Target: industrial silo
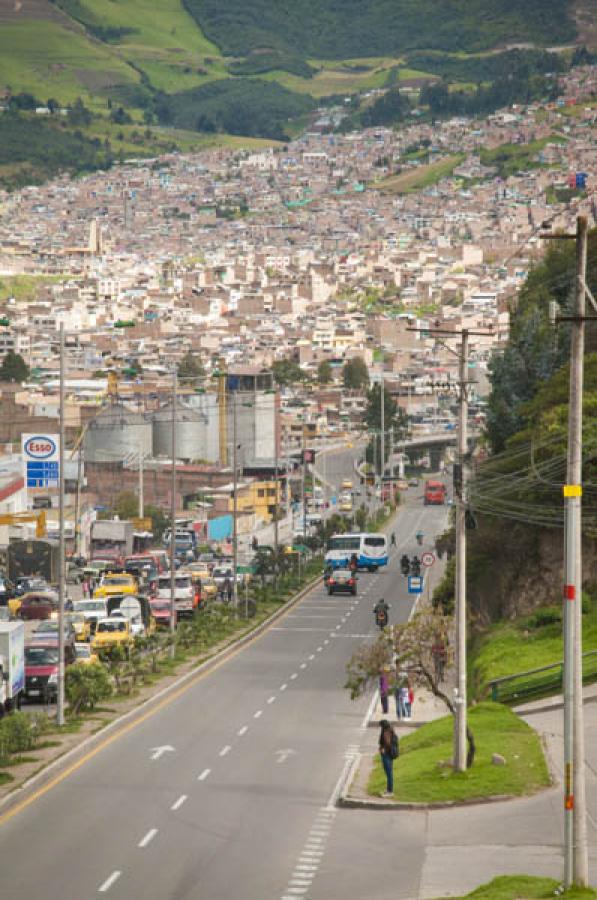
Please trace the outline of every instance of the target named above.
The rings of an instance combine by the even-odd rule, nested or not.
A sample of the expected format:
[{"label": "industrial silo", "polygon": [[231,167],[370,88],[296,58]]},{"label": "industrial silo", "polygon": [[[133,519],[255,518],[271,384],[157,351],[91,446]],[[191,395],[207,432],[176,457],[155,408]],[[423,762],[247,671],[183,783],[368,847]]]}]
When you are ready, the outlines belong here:
[{"label": "industrial silo", "polygon": [[[199,406],[191,407],[184,405],[178,401],[176,409],[176,459],[190,461],[194,460],[211,461],[217,460],[217,439],[218,433],[217,420],[210,416],[208,410]],[[172,404],[171,401],[153,415],[153,456],[171,458],[172,454]]]},{"label": "industrial silo", "polygon": [[84,456],[87,463],[99,463],[116,462],[133,458],[141,452],[145,458],[152,456],[152,426],[150,420],[141,415],[130,410],[121,404],[114,404],[100,412],[88,425],[84,440]]}]

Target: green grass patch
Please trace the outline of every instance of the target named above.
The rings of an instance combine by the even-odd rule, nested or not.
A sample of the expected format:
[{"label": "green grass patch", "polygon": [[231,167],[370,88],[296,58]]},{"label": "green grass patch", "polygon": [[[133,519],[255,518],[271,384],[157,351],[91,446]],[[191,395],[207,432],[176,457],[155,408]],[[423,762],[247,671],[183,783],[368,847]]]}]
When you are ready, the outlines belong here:
[{"label": "green grass patch", "polygon": [[[451,715],[422,726],[413,733],[400,740],[400,758],[394,764],[394,797],[397,801],[426,803],[471,800],[503,795],[522,795],[531,794],[551,783],[538,735],[507,707],[491,703],[483,703],[469,710],[469,726],[474,735],[477,751],[473,767],[463,773],[455,772],[449,767],[439,767],[437,762],[450,760],[452,756],[453,719]],[[371,796],[379,796],[385,789],[385,779],[379,755],[376,754],[375,765],[369,780],[368,791]],[[505,756],[506,766],[495,766],[491,761],[493,752]]]},{"label": "green grass patch", "polygon": [[68,276],[56,275],[16,275],[14,276],[4,276],[0,277],[0,298],[13,297],[19,301],[30,301],[34,300],[38,297],[40,289],[50,284],[64,281],[68,279]]},{"label": "green grass patch", "polygon": [[[491,680],[561,662],[563,658],[563,633],[560,607],[541,607],[530,616],[514,621],[497,623],[471,642],[469,657],[469,686],[472,697],[482,698],[488,694],[487,684]],[[597,650],[597,601],[588,601],[585,597],[583,620],[583,651]]]},{"label": "green grass patch", "polygon": [[7,772],[2,771],[0,774],[0,786],[14,781],[14,776]]},{"label": "green grass patch", "polygon": [[[547,898],[553,898],[560,885],[555,879],[523,875],[497,877],[466,895],[453,898],[453,900],[547,900]],[[565,900],[595,900],[597,893],[593,888],[582,888],[574,887],[557,895]]]},{"label": "green grass patch", "polygon": [[553,134],[541,139],[525,144],[504,144],[490,150],[484,149],[480,150],[480,160],[483,165],[497,168],[498,173],[502,178],[506,178],[518,171],[541,167],[544,163],[539,159],[539,154],[549,144],[566,144],[567,138],[557,134]]},{"label": "green grass patch", "polygon": [[465,158],[465,154],[455,154],[446,158],[430,164],[406,171],[397,175],[389,177],[371,186],[373,188],[388,193],[402,194],[415,192],[435,184],[444,178],[450,176],[454,170]]}]

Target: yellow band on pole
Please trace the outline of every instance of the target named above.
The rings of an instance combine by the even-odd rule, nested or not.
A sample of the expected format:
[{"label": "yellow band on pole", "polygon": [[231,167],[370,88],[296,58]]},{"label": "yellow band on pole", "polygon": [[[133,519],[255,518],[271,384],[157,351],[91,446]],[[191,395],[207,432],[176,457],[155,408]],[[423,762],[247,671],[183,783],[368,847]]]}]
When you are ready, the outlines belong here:
[{"label": "yellow band on pole", "polygon": [[574,497],[582,497],[582,485],[563,485],[563,494],[565,498]]}]

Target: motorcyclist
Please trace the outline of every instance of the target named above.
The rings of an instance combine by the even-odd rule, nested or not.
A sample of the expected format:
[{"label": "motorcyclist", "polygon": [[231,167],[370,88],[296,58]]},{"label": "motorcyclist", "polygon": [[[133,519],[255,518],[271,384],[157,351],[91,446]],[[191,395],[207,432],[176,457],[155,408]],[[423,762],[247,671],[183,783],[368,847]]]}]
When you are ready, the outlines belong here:
[{"label": "motorcyclist", "polygon": [[353,553],[350,558],[348,567],[353,574],[357,573],[358,565],[358,559],[356,553]]},{"label": "motorcyclist", "polygon": [[407,554],[403,554],[400,562],[401,570],[404,575],[408,575],[410,571],[410,560]]},{"label": "motorcyclist", "polygon": [[412,574],[416,576],[420,575],[421,565],[419,558],[415,555],[412,560],[411,564]]},{"label": "motorcyclist", "polygon": [[380,598],[377,602],[374,608],[375,621],[382,631],[384,629],[388,622],[389,607],[384,598]]}]

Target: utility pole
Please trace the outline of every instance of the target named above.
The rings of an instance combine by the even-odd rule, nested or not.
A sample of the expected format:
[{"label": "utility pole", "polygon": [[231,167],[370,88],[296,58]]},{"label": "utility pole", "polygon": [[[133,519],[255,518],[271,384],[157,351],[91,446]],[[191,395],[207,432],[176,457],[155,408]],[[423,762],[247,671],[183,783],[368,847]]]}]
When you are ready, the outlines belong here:
[{"label": "utility pole", "polygon": [[278,520],[280,507],[279,504],[279,449],[278,445],[279,435],[279,420],[278,413],[279,407],[277,390],[273,396],[274,402],[274,480],[275,497],[274,514],[274,540],[275,554],[274,577],[274,585],[277,590],[277,580],[279,545],[279,529]]},{"label": "utility pole", "polygon": [[57,708],[57,726],[64,726],[65,722],[65,634],[64,630],[65,594],[65,477],[64,469],[65,451],[65,343],[64,322],[61,320],[59,332],[60,364],[59,373],[59,569],[58,647]]},{"label": "utility pole", "polygon": [[306,464],[305,431],[305,427],[303,422],[302,427],[302,501],[303,523],[303,543],[305,542],[307,534],[307,521],[306,498]]},{"label": "utility pole", "polygon": [[572,315],[554,315],[554,323],[569,321],[571,325],[568,437],[566,484],[563,489],[565,521],[564,564],[565,570],[564,603],[564,884],[566,888],[576,885],[583,887],[588,885],[588,857],[587,848],[584,729],[582,670],[582,519],[581,515],[582,479],[582,418],[584,359],[584,323],[597,317],[585,315],[587,252],[587,217],[577,217],[576,234],[542,234],[541,238],[559,240],[576,240],[576,273],[574,309]]},{"label": "utility pole", "polygon": [[456,713],[454,721],[454,767],[456,771],[466,771],[467,694],[466,674],[466,524],[465,457],[467,450],[467,422],[468,410],[467,393],[468,355],[468,331],[463,330],[459,358],[459,374],[460,388],[457,449],[457,477],[455,477],[456,533],[455,576],[456,661],[456,692],[455,701]]},{"label": "utility pole", "polygon": [[175,653],[174,635],[176,627],[176,616],[175,595],[176,591],[175,562],[176,510],[176,464],[177,446],[176,435],[177,419],[176,415],[177,393],[177,370],[174,364],[172,374],[172,405],[171,438],[172,465],[171,470],[171,524],[170,547],[170,598],[171,602],[170,615],[170,632],[172,639],[170,654],[173,659]]},{"label": "utility pole", "polygon": [[143,470],[144,456],[142,447],[140,445],[139,450],[139,497],[138,512],[139,518],[144,518],[144,489]]},{"label": "utility pole", "polygon": [[383,361],[382,363],[381,382],[380,387],[381,391],[380,398],[381,424],[380,449],[381,464],[380,465],[382,489],[382,495],[383,493],[383,478],[385,470],[385,389],[384,380]]},{"label": "utility pole", "polygon": [[423,332],[427,335],[451,337],[461,336],[461,344],[459,350],[454,350],[442,342],[446,349],[458,357],[459,363],[459,407],[457,445],[457,460],[454,467],[454,485],[456,546],[455,597],[455,618],[456,638],[455,651],[456,673],[455,696],[454,737],[453,745],[454,767],[456,771],[465,771],[467,762],[467,703],[466,676],[467,672],[466,615],[466,486],[465,459],[468,448],[467,424],[468,420],[468,389],[469,339],[471,335],[480,336],[493,335],[492,331],[472,331],[464,328],[460,333],[443,330],[439,327],[431,329],[409,328],[409,331]]},{"label": "utility pole", "polygon": [[237,406],[238,394],[235,390],[233,394],[233,495],[233,600],[235,609],[238,601],[237,582],[238,546],[237,516],[238,508],[238,503],[237,498],[238,494],[237,473]]}]

